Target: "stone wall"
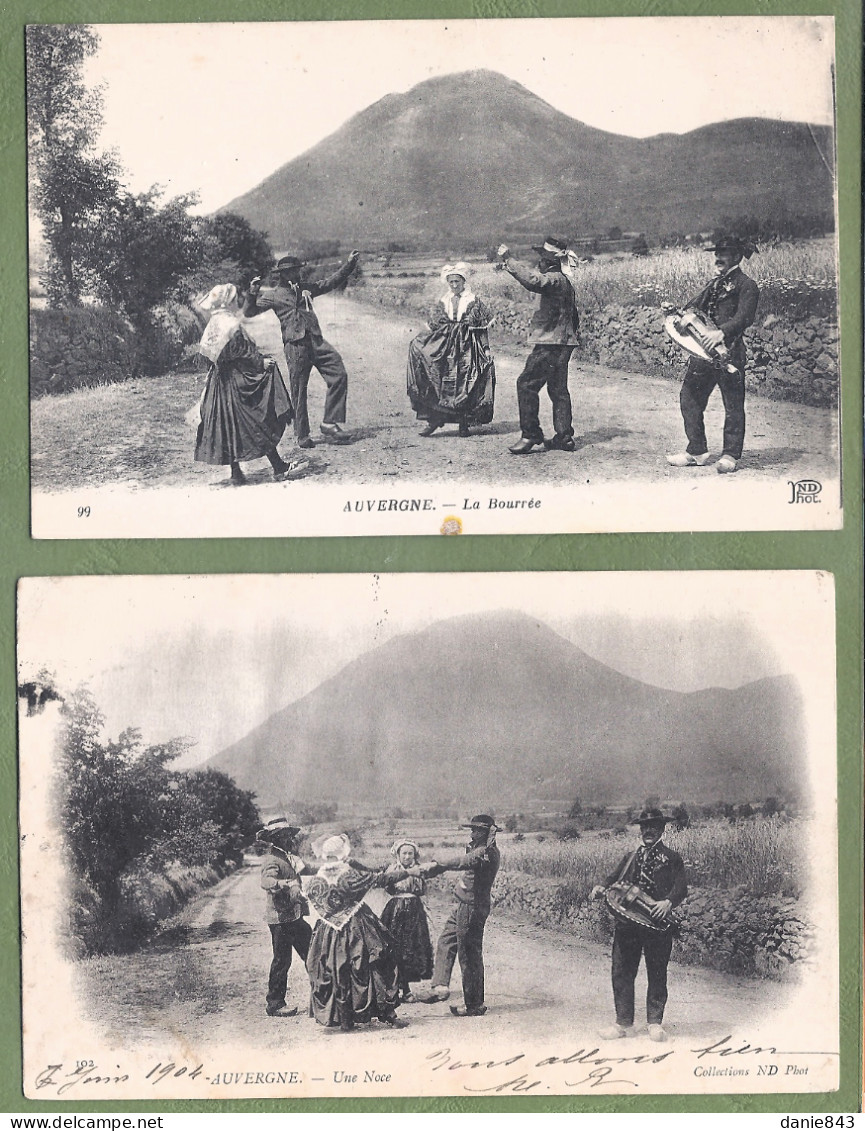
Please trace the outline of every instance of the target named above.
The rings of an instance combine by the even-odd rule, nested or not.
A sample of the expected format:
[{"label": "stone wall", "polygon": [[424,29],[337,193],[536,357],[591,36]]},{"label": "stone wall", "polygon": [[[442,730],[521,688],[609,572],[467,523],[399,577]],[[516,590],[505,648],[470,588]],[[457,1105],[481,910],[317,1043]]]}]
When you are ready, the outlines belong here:
[{"label": "stone wall", "polygon": [[[673,960],[685,964],[699,965],[727,972],[782,980],[795,975],[797,964],[809,961],[813,944],[814,929],[806,920],[795,899],[776,897],[753,897],[743,890],[723,891],[694,888],[677,912],[679,935],[674,944]],[[578,899],[572,886],[554,879],[543,879],[519,872],[503,871],[498,874],[493,892],[494,904],[528,915],[542,925],[570,928],[579,936],[597,941],[608,941],[612,934],[612,922],[603,902]]]},{"label": "stone wall", "polygon": [[[747,353],[746,384],[750,390],[771,398],[819,406],[831,406],[837,402],[838,378],[838,333],[836,325],[825,318],[812,317],[798,324],[770,314],[748,329],[744,335]],[[604,366],[680,379],[687,359],[685,353],[670,340],[663,328],[663,316],[655,307],[612,307],[602,312],[583,316],[584,355]]]},{"label": "stone wall", "polygon": [[[828,318],[815,316],[796,323],[791,317],[768,314],[744,333],[747,352],[746,384],[749,391],[765,397],[817,406],[834,406],[837,402],[839,375],[838,354],[839,336],[836,323]],[[601,311],[581,311],[583,343],[579,356],[588,362],[633,373],[681,380],[688,356],[670,340],[663,328],[664,314],[659,308],[642,306],[610,306]],[[493,350],[501,340],[526,346],[534,304],[496,299],[489,303],[496,320],[490,333]],[[394,307],[425,319],[429,309],[419,295],[403,294],[396,288],[358,288],[350,294],[360,300]]]}]

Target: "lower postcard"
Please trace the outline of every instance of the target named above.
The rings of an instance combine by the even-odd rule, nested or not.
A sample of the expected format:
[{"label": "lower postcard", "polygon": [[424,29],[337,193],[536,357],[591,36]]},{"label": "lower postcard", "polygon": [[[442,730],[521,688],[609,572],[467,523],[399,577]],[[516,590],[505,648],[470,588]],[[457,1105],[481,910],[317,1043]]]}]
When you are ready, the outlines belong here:
[{"label": "lower postcard", "polygon": [[24,1094],[31,1100],[100,1101],[183,1099],[576,1096],[828,1092],[839,1083],[839,910],[837,900],[835,609],[832,576],[809,571],[26,578],[19,583],[18,618]]}]

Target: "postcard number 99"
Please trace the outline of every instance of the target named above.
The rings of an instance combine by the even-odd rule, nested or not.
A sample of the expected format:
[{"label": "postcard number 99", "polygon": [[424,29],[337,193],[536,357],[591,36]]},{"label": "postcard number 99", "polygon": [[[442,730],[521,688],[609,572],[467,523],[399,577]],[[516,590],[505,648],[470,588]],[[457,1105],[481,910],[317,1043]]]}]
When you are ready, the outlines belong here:
[{"label": "postcard number 99", "polygon": [[89,505],[85,506],[79,506],[77,509],[77,514],[79,518],[89,518],[91,513],[91,509]]}]

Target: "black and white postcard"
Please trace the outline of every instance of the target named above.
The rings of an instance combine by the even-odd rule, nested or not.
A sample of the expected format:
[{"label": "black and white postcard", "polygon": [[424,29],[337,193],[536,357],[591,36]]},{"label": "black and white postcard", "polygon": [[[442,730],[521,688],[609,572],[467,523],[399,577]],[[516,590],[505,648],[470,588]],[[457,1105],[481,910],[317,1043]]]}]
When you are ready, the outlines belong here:
[{"label": "black and white postcard", "polygon": [[19,583],[18,618],[24,1093],[31,1100],[91,1101],[331,1097],[823,1093],[839,1087],[839,1038],[834,589],[832,575],[806,571],[202,576],[26,578]]},{"label": "black and white postcard", "polygon": [[36,538],[315,536],[838,529],[841,523],[838,187],[859,162],[836,169],[834,19],[830,16],[698,17],[72,25],[33,25],[27,35],[31,340],[30,344],[32,531]]}]

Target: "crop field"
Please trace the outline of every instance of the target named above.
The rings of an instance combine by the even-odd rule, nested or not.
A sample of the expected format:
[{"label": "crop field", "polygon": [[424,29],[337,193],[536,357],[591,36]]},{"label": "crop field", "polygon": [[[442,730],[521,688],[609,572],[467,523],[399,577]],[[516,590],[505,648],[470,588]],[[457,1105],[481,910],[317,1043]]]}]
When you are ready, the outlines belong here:
[{"label": "crop field", "polygon": [[[710,820],[681,831],[668,829],[664,841],[685,859],[691,886],[728,890],[740,886],[752,894],[799,896],[806,880],[802,822],[758,818],[732,823],[722,820]],[[540,842],[534,834],[527,834],[523,841],[507,844],[507,867],[545,878],[559,878],[587,894],[593,884],[613,870],[624,854],[634,847],[636,838],[603,834],[566,841],[547,838]]]},{"label": "crop field", "polygon": [[[720,818],[702,821],[680,831],[668,827],[664,841],[685,859],[690,886],[717,889],[741,888],[751,894],[799,897],[807,882],[806,846],[808,829],[803,819],[756,818],[731,822]],[[636,828],[625,834],[605,830],[586,832],[576,839],[561,840],[553,831],[518,833],[499,832],[497,841],[502,853],[502,869],[527,873],[542,879],[557,879],[568,885],[578,899],[585,899],[594,884],[613,871],[623,856],[637,846]],[[419,843],[422,858],[432,859],[436,850],[459,851],[469,837],[448,820],[383,819],[365,822],[349,832],[361,858],[369,862],[385,860],[397,835],[407,836]]]},{"label": "crop field", "polygon": [[[681,305],[697,294],[714,273],[712,256],[696,248],[674,248],[654,251],[647,256],[604,255],[580,264],[576,281],[577,303],[583,311],[600,311],[609,306],[642,306]],[[746,271],[756,279],[761,289],[760,316],[772,314],[799,319],[811,316],[835,316],[837,273],[834,240],[826,238],[767,246],[744,264]],[[372,261],[364,267],[363,279],[348,292],[371,302],[421,311],[433,306],[445,288],[439,276],[441,265],[454,259],[444,257],[397,255],[387,266]],[[474,271],[469,286],[496,312],[507,304],[532,304],[536,298],[506,272],[478,257],[467,259]],[[526,252],[526,261],[533,262],[534,253]]]}]

